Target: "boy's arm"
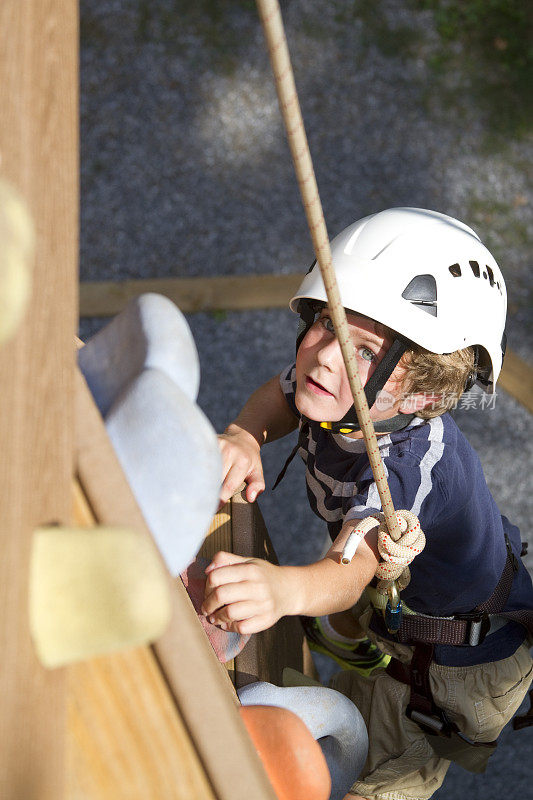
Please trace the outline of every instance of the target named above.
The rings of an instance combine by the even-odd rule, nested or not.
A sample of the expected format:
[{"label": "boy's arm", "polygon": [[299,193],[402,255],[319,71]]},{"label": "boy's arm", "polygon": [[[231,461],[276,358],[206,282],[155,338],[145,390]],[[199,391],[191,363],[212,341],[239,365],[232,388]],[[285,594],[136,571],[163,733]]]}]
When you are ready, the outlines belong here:
[{"label": "boy's arm", "polygon": [[275,440],[289,433],[297,427],[298,421],[287,403],[279,382],[279,377],[275,376],[253,393],[234,422],[229,425],[219,439],[223,463],[223,479],[220,496],[221,504],[225,503],[244,481],[248,484],[246,495],[249,502],[253,502],[257,496],[265,487],[259,449],[264,443]]},{"label": "boy's arm", "polygon": [[358,600],[363,590],[373,577],[379,561],[377,546],[377,526],[366,535],[349,565],[341,564],[341,554],[347,538],[358,522],[353,521],[345,524],[326,556],[316,563],[299,567],[274,565],[259,559],[248,559],[227,553],[217,553],[207,570],[207,580],[203,611],[216,624],[223,628],[245,634],[257,632],[270,627],[283,615],[296,615],[319,616],[348,609]]}]

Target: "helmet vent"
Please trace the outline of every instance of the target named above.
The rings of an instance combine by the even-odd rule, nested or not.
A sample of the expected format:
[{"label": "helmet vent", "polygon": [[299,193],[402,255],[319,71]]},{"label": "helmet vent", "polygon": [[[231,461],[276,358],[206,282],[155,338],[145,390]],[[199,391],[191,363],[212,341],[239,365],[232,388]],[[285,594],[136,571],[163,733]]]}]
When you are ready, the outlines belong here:
[{"label": "helmet vent", "polygon": [[460,277],[462,273],[461,274],[461,269],[459,264],[457,263],[452,265],[449,268],[449,272],[455,277]]},{"label": "helmet vent", "polygon": [[427,313],[435,317],[437,316],[437,286],[434,276],[429,274],[419,275],[412,279],[403,292],[402,297],[420,308]]},{"label": "helmet vent", "polygon": [[494,275],[492,269],[487,265],[486,267],[490,283],[491,287],[495,285]]},{"label": "helmet vent", "polygon": [[480,276],[480,269],[479,265],[477,261],[469,261],[473,273],[475,277],[479,278]]}]

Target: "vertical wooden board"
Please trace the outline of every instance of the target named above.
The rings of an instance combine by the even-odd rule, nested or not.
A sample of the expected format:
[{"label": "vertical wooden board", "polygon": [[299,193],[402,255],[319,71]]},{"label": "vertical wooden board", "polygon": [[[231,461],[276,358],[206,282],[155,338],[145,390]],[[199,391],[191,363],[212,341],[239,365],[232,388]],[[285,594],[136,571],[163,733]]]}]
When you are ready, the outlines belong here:
[{"label": "vertical wooden board", "polygon": [[200,557],[211,559],[218,551],[223,550],[231,552],[233,544],[232,539],[231,512],[231,503],[228,501],[214,517],[203,543],[198,553]]},{"label": "vertical wooden board", "polygon": [[77,4],[72,0],[2,0],[0,7],[0,174],[22,194],[33,220],[37,239],[31,300],[23,325],[12,340],[0,348],[0,451],[0,653],[0,694],[3,702],[0,717],[0,796],[5,800],[62,798],[64,734],[65,685],[63,671],[45,671],[35,658],[28,627],[28,569],[32,529],[41,523],[69,520],[72,467],[72,387],[74,356],[73,339],[77,322],[78,137],[77,130],[78,36]]},{"label": "vertical wooden board", "polygon": [[[235,679],[237,688],[259,680],[267,681],[282,686],[282,672],[285,667],[290,667],[316,678],[316,671],[313,664],[300,622],[296,617],[283,617],[272,628],[252,636],[243,650],[235,659]],[[231,503],[232,534],[234,552],[241,555],[270,560],[273,564],[278,562],[257,503],[248,504],[243,491],[233,496]]]},{"label": "vertical wooden board", "polygon": [[[169,627],[152,648],[160,670],[168,686],[210,783],[217,800],[275,800],[275,794],[238,713],[238,700],[226,670],[218,661],[199,622],[183,585],[169,577],[172,618]],[[76,375],[76,453],[79,478],[90,507],[99,523],[113,525],[126,525],[151,536],[111,445],[101,418],[80,371]]]},{"label": "vertical wooden board", "polygon": [[[144,800],[148,797],[156,797],[160,800],[188,800],[192,798],[215,799],[203,768],[152,652],[148,647],[139,647],[74,664],[68,668],[67,694],[66,795],[71,800]],[[73,484],[73,523],[79,527],[92,528],[96,525],[94,514],[78,480]]]}]

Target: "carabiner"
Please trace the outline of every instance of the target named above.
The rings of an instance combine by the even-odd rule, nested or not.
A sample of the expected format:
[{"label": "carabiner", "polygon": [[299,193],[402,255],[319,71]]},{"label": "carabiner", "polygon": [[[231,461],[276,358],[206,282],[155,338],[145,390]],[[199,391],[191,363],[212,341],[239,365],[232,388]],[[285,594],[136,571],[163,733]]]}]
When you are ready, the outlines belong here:
[{"label": "carabiner", "polygon": [[397,586],[396,581],[392,581],[392,582],[387,589],[388,598],[384,613],[385,622],[387,629],[390,634],[397,634],[400,628],[402,620],[402,604]]}]

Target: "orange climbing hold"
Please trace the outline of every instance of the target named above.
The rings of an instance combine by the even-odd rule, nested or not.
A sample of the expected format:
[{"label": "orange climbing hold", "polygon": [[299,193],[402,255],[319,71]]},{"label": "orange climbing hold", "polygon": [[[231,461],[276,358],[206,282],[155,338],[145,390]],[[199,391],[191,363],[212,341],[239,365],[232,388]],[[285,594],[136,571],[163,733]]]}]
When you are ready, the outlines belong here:
[{"label": "orange climbing hold", "polygon": [[259,755],[279,800],[328,800],[331,790],[331,779],[326,760],[321,749],[302,720],[295,713],[284,708],[258,705],[254,706],[241,706],[239,710],[244,723]]}]

